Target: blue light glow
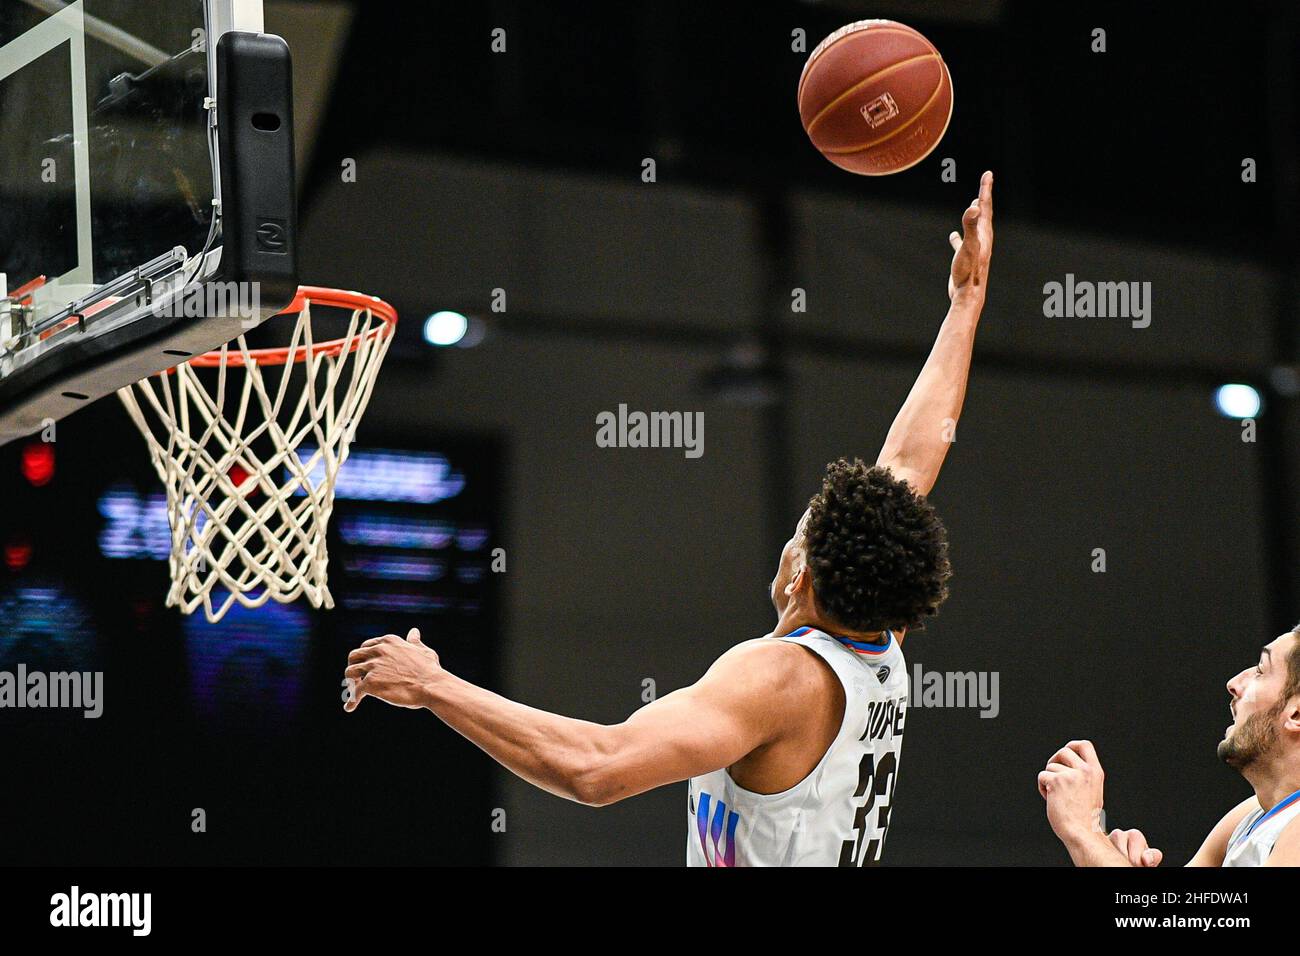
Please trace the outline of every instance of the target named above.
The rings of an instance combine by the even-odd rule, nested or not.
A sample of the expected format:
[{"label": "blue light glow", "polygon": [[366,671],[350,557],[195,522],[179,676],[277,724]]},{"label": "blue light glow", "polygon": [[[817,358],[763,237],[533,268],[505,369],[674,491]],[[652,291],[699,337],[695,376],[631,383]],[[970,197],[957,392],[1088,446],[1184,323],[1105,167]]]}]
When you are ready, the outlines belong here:
[{"label": "blue light glow", "polygon": [[475,527],[461,529],[457,535],[456,544],[463,551],[476,551],[482,549],[488,540],[489,534],[487,528]]},{"label": "blue light glow", "polygon": [[[464,489],[465,479],[462,473],[452,468],[445,456],[431,452],[376,450],[354,450],[340,469],[335,490],[336,498],[343,499],[431,504],[454,497]],[[324,461],[318,463],[309,476],[311,483],[317,486],[324,480]],[[305,463],[316,453],[314,448],[301,448],[297,454]]]},{"label": "blue light glow", "polygon": [[436,550],[448,547],[455,533],[453,526],[446,522],[420,518],[395,517],[362,514],[344,516],[340,522],[340,535],[348,545],[388,548]]},{"label": "blue light glow", "polygon": [[165,495],[161,494],[143,496],[126,486],[115,486],[105,492],[98,503],[98,509],[107,521],[99,536],[99,546],[103,556],[114,559],[167,559],[171,549],[171,532]]},{"label": "blue light glow", "polygon": [[345,594],[342,598],[344,606],[350,609],[381,610],[386,614],[406,613],[411,614],[444,611],[452,605],[451,598],[412,594],[363,592]]},{"label": "blue light glow", "polygon": [[208,715],[258,723],[262,728],[276,726],[266,717],[287,718],[297,710],[301,697],[312,620],[303,607],[270,602],[255,610],[235,604],[221,621],[213,625],[198,615],[183,620],[192,689],[197,709]]},{"label": "blue light glow", "polygon": [[345,567],[348,573],[356,576],[379,580],[410,581],[435,581],[440,579],[446,574],[446,563],[440,559],[418,556],[359,555],[345,560]]}]

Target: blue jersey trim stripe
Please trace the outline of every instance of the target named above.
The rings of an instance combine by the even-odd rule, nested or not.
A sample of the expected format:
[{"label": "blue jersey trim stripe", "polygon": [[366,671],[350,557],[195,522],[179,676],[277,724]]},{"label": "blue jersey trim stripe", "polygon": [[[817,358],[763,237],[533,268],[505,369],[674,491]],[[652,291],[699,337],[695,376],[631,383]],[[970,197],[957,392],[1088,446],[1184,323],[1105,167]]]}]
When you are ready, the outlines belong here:
[{"label": "blue jersey trim stripe", "polygon": [[[825,632],[836,641],[859,653],[878,655],[886,653],[893,645],[894,639],[892,631],[887,630],[883,633],[888,637],[884,644],[876,644],[854,640]],[[783,637],[794,637],[801,636],[816,629],[809,626],[803,626]]]},{"label": "blue jersey trim stripe", "polygon": [[1263,813],[1255,822],[1251,824],[1242,837],[1243,840],[1249,837],[1254,830],[1261,824],[1297,802],[1300,798],[1300,789],[1287,797],[1276,805],[1266,813]]}]

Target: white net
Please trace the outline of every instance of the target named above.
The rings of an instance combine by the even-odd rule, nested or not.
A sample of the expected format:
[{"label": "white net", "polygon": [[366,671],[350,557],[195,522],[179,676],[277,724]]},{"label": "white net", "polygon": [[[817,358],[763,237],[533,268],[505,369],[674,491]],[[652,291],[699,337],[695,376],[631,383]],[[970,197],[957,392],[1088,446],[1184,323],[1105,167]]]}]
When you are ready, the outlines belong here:
[{"label": "white net", "polygon": [[165,485],[171,532],[171,586],[166,603],[189,615],[201,606],[208,621],[219,621],[234,603],[255,609],[271,599],[286,604],[304,595],[313,607],[334,607],[327,581],[328,559],[326,540],[336,482],[390,344],[395,316],[383,304],[354,293],[330,293],[332,305],[355,305],[344,337],[316,346],[312,338],[311,295],[304,300],[287,349],[251,350],[243,336],[199,361],[189,362],[117,392],[147,442],[154,469]]}]

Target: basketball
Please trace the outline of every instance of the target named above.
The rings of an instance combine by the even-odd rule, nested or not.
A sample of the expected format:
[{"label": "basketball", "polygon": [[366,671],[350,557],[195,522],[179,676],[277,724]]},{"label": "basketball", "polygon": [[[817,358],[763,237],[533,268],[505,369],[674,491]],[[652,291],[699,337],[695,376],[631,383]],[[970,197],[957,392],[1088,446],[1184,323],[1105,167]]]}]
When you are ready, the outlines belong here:
[{"label": "basketball", "polygon": [[803,70],[798,87],[798,104],[802,123],[815,148],[834,164],[856,174],[879,176],[903,171],[924,159],[942,139],[950,119],[953,103],[951,75],[938,50],[918,31],[894,21],[876,19],[854,22],[833,32],[814,49]]}]

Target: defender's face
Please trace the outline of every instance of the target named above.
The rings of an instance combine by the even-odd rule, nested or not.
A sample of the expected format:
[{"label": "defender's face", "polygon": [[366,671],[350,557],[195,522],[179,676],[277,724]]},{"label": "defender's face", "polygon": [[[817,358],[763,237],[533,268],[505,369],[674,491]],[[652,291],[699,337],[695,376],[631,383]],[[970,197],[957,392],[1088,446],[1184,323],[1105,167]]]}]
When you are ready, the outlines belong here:
[{"label": "defender's face", "polygon": [[784,612],[792,597],[795,578],[799,571],[805,566],[806,554],[804,546],[806,525],[809,517],[809,512],[805,511],[793,535],[786,543],[782,551],[776,575],[770,586],[770,596],[779,618]]},{"label": "defender's face", "polygon": [[1279,707],[1287,678],[1289,657],[1297,639],[1296,633],[1288,633],[1277,638],[1262,650],[1258,662],[1234,676],[1227,684],[1233,721],[1227,728],[1224,739],[1219,746],[1219,756],[1231,765],[1241,768],[1251,763],[1269,751],[1287,717],[1284,709]]}]

